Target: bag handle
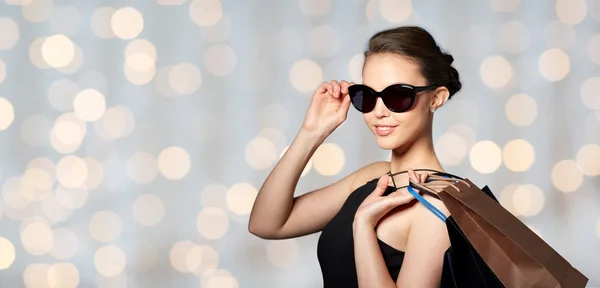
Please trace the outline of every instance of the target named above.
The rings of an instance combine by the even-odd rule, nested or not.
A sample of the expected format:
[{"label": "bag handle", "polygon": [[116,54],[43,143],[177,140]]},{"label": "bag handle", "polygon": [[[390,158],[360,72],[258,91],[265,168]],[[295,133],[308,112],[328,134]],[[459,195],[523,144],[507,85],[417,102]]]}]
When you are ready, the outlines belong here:
[{"label": "bag handle", "polygon": [[453,183],[461,182],[466,183],[468,187],[470,185],[463,180],[447,176],[440,176],[432,175],[427,178],[425,183],[429,183],[427,185],[413,182],[414,181],[409,180],[409,184],[407,187],[408,192],[412,195],[437,217],[444,222],[445,222],[448,217],[436,207],[420,195],[415,189],[415,187],[418,189],[433,195],[437,196],[438,192],[432,187],[440,187],[442,188],[451,187],[457,190],[457,193],[461,191]]}]

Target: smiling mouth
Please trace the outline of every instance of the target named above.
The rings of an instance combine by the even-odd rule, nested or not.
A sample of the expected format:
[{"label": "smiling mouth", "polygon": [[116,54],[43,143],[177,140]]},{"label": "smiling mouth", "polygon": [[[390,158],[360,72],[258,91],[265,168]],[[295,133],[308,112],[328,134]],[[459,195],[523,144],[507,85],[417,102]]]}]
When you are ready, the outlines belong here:
[{"label": "smiling mouth", "polygon": [[375,129],[378,135],[381,136],[386,136],[392,133],[397,127],[397,126],[378,125],[375,125]]}]

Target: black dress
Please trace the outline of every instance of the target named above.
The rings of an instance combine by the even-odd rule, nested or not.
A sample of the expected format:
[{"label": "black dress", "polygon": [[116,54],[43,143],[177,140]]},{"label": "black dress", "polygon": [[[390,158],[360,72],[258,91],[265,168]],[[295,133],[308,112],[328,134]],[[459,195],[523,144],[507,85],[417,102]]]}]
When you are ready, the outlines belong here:
[{"label": "black dress", "polygon": [[[375,189],[379,177],[368,182],[351,193],[339,211],[322,231],[318,241],[317,254],[322,273],[325,288],[340,287],[358,287],[357,277],[354,254],[353,231],[352,227],[355,214],[362,202]],[[465,238],[460,235],[462,233],[450,215],[446,222],[452,246],[446,252],[444,256],[444,265],[440,287],[503,287]],[[391,278],[396,281],[403,262],[404,252],[396,249],[378,239],[380,249]],[[488,196],[497,201],[497,200],[487,186],[482,189]],[[389,185],[384,193],[385,197],[397,189]],[[436,172],[432,175],[448,176],[456,178],[461,178],[448,173]]]}]

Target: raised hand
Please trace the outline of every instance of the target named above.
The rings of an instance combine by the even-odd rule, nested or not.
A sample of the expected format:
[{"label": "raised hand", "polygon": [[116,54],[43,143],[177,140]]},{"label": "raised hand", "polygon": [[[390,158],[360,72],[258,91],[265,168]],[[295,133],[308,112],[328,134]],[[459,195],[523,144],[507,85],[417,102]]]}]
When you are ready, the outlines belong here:
[{"label": "raised hand", "polygon": [[335,80],[322,83],[312,96],[310,105],[305,118],[302,128],[325,137],[329,135],[342,123],[347,119],[347,115],[351,102],[348,93],[348,87],[354,83],[343,81],[339,82]]}]

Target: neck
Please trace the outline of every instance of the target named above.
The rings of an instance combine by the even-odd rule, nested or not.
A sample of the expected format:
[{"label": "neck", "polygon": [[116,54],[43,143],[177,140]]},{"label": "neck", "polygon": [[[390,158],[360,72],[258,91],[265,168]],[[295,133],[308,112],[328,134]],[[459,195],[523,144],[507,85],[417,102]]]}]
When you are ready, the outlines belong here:
[{"label": "neck", "polygon": [[431,169],[444,172],[443,168],[436,155],[434,150],[434,146],[431,133],[418,138],[415,142],[395,148],[392,152],[390,172],[395,173],[408,170],[408,168],[417,169]]}]

